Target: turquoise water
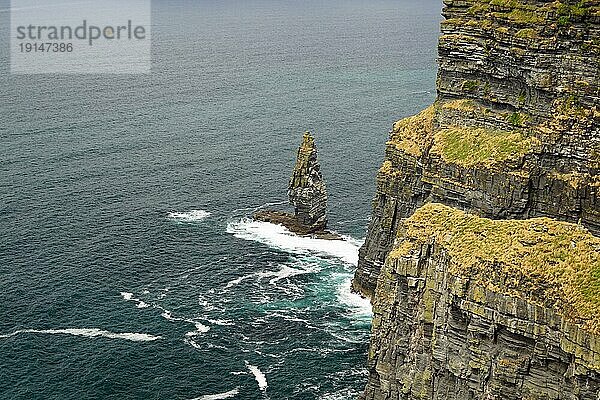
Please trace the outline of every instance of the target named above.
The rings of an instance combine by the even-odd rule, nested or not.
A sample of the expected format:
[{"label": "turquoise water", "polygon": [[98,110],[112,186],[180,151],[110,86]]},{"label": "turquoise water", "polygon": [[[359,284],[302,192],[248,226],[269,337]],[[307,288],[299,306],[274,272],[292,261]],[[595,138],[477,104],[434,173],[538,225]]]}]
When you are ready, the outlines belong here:
[{"label": "turquoise water", "polygon": [[[351,399],[363,388],[370,322],[369,305],[349,292],[349,283],[369,217],[375,177],[392,121],[421,110],[435,98],[436,44],[441,4],[437,1],[165,1],[153,1],[153,74],[127,77],[104,75],[52,76],[10,76],[8,69],[8,44],[0,42],[0,131],[2,155],[0,169],[0,399]],[[255,208],[285,201],[288,180],[302,132],[309,129],[316,134],[323,172],[330,192],[330,227],[348,238],[337,244],[293,237],[273,225],[256,223],[245,219]],[[9,2],[0,0],[0,38],[8,35]]]}]

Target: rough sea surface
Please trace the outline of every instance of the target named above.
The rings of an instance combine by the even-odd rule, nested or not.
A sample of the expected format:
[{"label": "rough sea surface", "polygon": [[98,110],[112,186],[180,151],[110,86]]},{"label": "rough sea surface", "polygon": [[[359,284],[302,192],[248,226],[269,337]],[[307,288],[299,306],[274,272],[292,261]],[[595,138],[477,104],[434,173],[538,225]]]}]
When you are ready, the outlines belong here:
[{"label": "rough sea surface", "polygon": [[[368,303],[348,291],[370,213],[376,171],[382,159],[387,133],[394,121],[421,110],[435,99],[436,49],[441,2],[404,0],[256,1],[157,0],[153,2],[153,74],[133,76],[95,75],[10,76],[8,58],[9,1],[0,0],[0,335],[0,399],[353,399],[366,383],[365,365],[371,317]],[[279,227],[246,219],[253,209],[286,201],[286,189],[297,146],[305,129],[315,132],[321,163],[330,194],[330,227],[348,238],[344,243],[294,237]]]}]

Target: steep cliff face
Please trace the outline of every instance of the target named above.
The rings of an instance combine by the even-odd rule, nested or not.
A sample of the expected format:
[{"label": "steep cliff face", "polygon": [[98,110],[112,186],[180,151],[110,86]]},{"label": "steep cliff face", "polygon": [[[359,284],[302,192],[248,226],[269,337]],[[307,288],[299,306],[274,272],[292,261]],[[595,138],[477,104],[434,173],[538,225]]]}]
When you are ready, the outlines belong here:
[{"label": "steep cliff face", "polygon": [[600,286],[600,240],[576,225],[543,218],[521,221],[495,221],[484,219],[438,204],[430,204],[420,209],[400,226],[399,240],[381,272],[374,300],[374,318],[369,367],[372,372],[363,399],[569,399],[596,400],[600,394],[600,304],[598,297]]},{"label": "steep cliff face", "polygon": [[377,176],[377,190],[371,222],[353,283],[354,289],[371,298],[375,314],[369,358],[369,380],[363,400],[404,399],[600,399],[600,241],[595,237],[600,231],[600,1],[482,0],[444,0],[442,34],[439,44],[438,96],[435,103],[419,114],[397,122],[390,133],[383,164]]},{"label": "steep cliff face", "polygon": [[438,202],[494,219],[522,219],[545,216],[582,224],[595,233],[600,233],[600,131],[600,1],[557,2],[528,0],[445,0],[444,17],[439,47],[438,99],[434,105],[416,116],[399,121],[393,127],[386,150],[386,158],[377,178],[377,191],[372,219],[365,244],[361,249],[359,266],[353,287],[369,297],[374,293],[379,271],[392,246],[399,222],[427,202]]}]

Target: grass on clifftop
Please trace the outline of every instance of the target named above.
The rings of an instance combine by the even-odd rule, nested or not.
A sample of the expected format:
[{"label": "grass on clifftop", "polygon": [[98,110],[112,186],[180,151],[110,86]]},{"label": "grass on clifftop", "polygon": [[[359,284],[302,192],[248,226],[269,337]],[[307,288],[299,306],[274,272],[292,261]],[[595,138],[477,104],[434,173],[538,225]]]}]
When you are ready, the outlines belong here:
[{"label": "grass on clifftop", "polygon": [[431,141],[433,137],[433,122],[435,114],[435,105],[433,105],[414,116],[403,119],[395,123],[394,125],[389,144],[393,144],[396,148],[416,157],[420,157],[425,148],[429,147]]},{"label": "grass on clifftop", "polygon": [[447,250],[452,260],[450,273],[472,278],[479,284],[493,291],[519,297],[539,305],[556,309],[562,316],[578,324],[592,333],[600,334],[600,240],[577,225],[544,218],[525,220],[506,220],[496,221],[475,216],[440,204],[427,204],[405,221],[400,232],[402,241],[389,256],[396,257],[406,255],[416,246],[433,240]]},{"label": "grass on clifftop", "polygon": [[522,156],[530,151],[535,139],[526,137],[519,131],[506,131],[467,127],[450,127],[436,133],[431,153],[440,155],[447,162],[465,166],[484,165],[489,165]]},{"label": "grass on clifftop", "polygon": [[513,22],[523,24],[532,24],[557,23],[560,25],[568,25],[574,20],[580,19],[589,15],[597,14],[600,10],[600,6],[596,0],[564,1],[557,0],[552,2],[548,2],[544,6],[540,6],[521,0],[470,0],[469,14],[482,17],[507,19]]},{"label": "grass on clifftop", "polygon": [[[446,162],[466,166],[482,165],[489,166],[496,163],[519,158],[531,150],[537,139],[526,137],[521,130],[508,131],[494,130],[478,127],[452,126],[435,132],[435,122],[436,113],[441,109],[455,111],[461,113],[484,112],[486,111],[469,99],[461,99],[447,102],[441,105],[436,103],[416,115],[401,120],[395,123],[388,144],[405,153],[417,157],[422,156],[426,149],[430,149],[431,153],[439,155]],[[521,114],[516,113],[506,118],[510,123],[522,125],[524,118]]]}]

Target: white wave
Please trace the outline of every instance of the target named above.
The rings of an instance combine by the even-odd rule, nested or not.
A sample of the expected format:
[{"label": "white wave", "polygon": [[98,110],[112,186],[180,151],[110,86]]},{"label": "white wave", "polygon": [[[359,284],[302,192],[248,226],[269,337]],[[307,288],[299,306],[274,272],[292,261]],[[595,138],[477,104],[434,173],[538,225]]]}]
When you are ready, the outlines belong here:
[{"label": "white wave", "polygon": [[191,400],[217,400],[231,398],[235,397],[239,393],[239,389],[237,388],[230,391],[223,393],[218,394],[206,395],[193,399]]},{"label": "white wave", "polygon": [[318,271],[318,268],[308,269],[298,269],[285,265],[283,265],[280,271],[274,272],[266,272],[262,274],[262,277],[274,277],[268,281],[270,285],[274,285],[281,280],[292,277],[296,276],[310,273]]},{"label": "white wave", "polygon": [[265,374],[256,366],[251,365],[247,362],[245,362],[248,369],[254,376],[256,381],[257,381],[259,388],[262,391],[266,391],[268,384]]},{"label": "white wave", "polygon": [[216,319],[218,320],[212,319],[208,319],[208,323],[209,322],[216,325],[225,326],[234,326],[235,324],[233,321],[229,320],[224,320]]},{"label": "white wave", "polygon": [[187,332],[185,336],[188,337],[194,337],[207,332],[211,329],[207,326],[196,320],[177,317],[174,317],[170,311],[163,308],[164,307],[156,306],[163,311],[161,315],[164,318],[170,321],[179,321],[186,322],[192,324],[196,327],[196,331]]},{"label": "white wave", "polygon": [[193,347],[199,350],[202,350],[202,347],[193,340],[188,338],[189,339],[184,339],[184,343],[188,344]]},{"label": "white wave", "polygon": [[337,287],[336,296],[339,302],[345,304],[350,308],[353,315],[358,318],[372,318],[373,315],[372,306],[369,300],[351,291],[352,276],[348,275]]},{"label": "white wave", "polygon": [[210,349],[214,349],[227,350],[231,350],[227,347],[219,345],[215,345],[215,344],[208,342],[210,343],[206,343],[206,346]]},{"label": "white wave", "polygon": [[298,317],[287,315],[285,310],[280,310],[280,312],[272,312],[268,315],[270,319],[271,318],[275,317],[276,318],[281,318],[287,321],[303,323],[306,327],[308,329],[320,329],[315,326],[311,324],[309,320],[303,319]]},{"label": "white wave", "polygon": [[360,395],[360,392],[357,392],[351,389],[343,389],[338,391],[321,395],[320,399],[323,400],[344,400],[356,398]]},{"label": "white wave", "polygon": [[[153,307],[162,311],[161,316],[166,319],[170,321],[180,321],[192,324],[196,327],[196,330],[191,332],[186,333],[186,337],[193,337],[208,332],[211,328],[196,320],[192,319],[182,318],[173,316],[172,312],[159,305],[154,304]],[[129,292],[120,292],[121,296],[127,301],[133,301],[137,303],[137,308],[144,309],[152,306],[139,299],[134,297],[134,294]]]},{"label": "white wave", "polygon": [[334,331],[331,329],[325,329],[326,332],[333,337],[339,340],[350,343],[356,344],[365,343],[365,339],[364,338],[360,338],[355,335],[344,336],[338,333],[336,333],[340,331],[338,326]]},{"label": "white wave", "polygon": [[189,223],[194,222],[199,222],[209,217],[211,214],[210,212],[203,210],[191,210],[187,212],[172,212],[168,214],[168,218],[174,220],[181,222]]},{"label": "white wave", "polygon": [[238,278],[231,281],[226,284],[225,288],[228,289],[234,286],[239,284],[244,280],[248,279],[255,276],[257,274],[250,274]]},{"label": "white wave", "polygon": [[129,301],[133,299],[133,293],[127,292],[120,292],[121,296],[127,301]]},{"label": "white wave", "polygon": [[40,330],[28,329],[24,330],[20,330],[8,335],[0,335],[0,338],[7,338],[22,334],[48,334],[55,335],[59,334],[86,337],[92,338],[99,337],[127,340],[136,342],[151,341],[162,339],[162,337],[139,333],[116,333],[93,328],[95,329],[62,329]]},{"label": "white wave", "polygon": [[360,242],[354,239],[344,236],[344,240],[328,240],[299,236],[291,232],[283,226],[244,218],[240,220],[228,223],[227,232],[241,239],[252,241],[257,241],[275,248],[293,253],[304,254],[317,253],[317,254],[339,258],[345,262],[351,264],[356,265],[358,261],[358,251],[360,246]]},{"label": "white wave", "polygon": [[227,283],[225,287],[227,289],[239,284],[243,281],[252,278],[256,278],[259,282],[266,278],[271,278],[268,283],[271,285],[276,285],[279,281],[296,276],[318,272],[323,269],[316,263],[302,263],[300,264],[294,264],[299,266],[299,268],[295,268],[284,264],[280,265],[280,269],[276,271],[262,271],[242,276]]},{"label": "white wave", "polygon": [[216,307],[209,302],[204,295],[199,295],[198,298],[198,304],[203,307],[205,311],[212,311],[216,310]]},{"label": "white wave", "polygon": [[198,336],[209,331],[210,327],[203,325],[203,324],[196,321],[188,320],[184,320],[187,322],[192,323],[196,326],[196,331],[187,332],[185,337],[193,337]]},{"label": "white wave", "polygon": [[127,301],[133,301],[137,303],[136,307],[140,309],[150,308],[150,305],[139,299],[134,297],[134,294],[129,292],[121,292],[120,295]]},{"label": "white wave", "polygon": [[140,301],[139,303],[138,301],[137,308],[143,309],[146,308],[148,308],[150,307],[150,305],[142,301]]}]

